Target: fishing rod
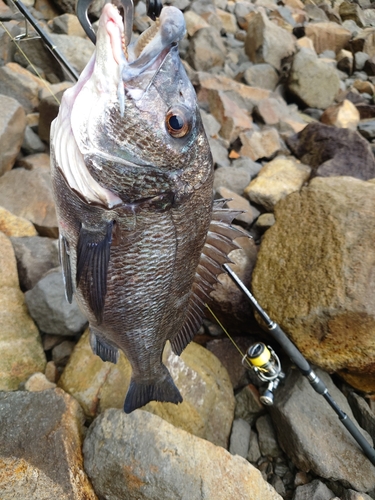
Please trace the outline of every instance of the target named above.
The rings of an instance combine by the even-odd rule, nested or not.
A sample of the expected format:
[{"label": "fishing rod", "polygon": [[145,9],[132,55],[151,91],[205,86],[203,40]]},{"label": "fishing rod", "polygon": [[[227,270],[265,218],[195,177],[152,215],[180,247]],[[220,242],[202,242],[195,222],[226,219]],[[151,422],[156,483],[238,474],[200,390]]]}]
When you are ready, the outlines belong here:
[{"label": "fishing rod", "polygon": [[[242,291],[263,320],[267,327],[269,332],[280,345],[300,371],[307,379],[312,387],[318,394],[322,395],[338,416],[339,419],[360,446],[367,457],[374,466],[375,464],[375,451],[345,412],[341,410],[337,403],[330,394],[324,383],[315,373],[308,362],[297,348],[286,335],[279,325],[273,321],[259,304],[253,295],[229,266],[228,264],[223,264],[224,269],[235,284]],[[255,371],[263,381],[276,382],[276,387],[283,374],[276,355],[271,348],[267,347],[263,344],[259,343],[251,346],[245,355],[243,361],[246,360],[250,365],[256,367]],[[270,400],[262,400],[266,404],[273,404],[272,390],[273,386],[269,391],[271,394]],[[262,379],[259,373],[266,377]]]}]

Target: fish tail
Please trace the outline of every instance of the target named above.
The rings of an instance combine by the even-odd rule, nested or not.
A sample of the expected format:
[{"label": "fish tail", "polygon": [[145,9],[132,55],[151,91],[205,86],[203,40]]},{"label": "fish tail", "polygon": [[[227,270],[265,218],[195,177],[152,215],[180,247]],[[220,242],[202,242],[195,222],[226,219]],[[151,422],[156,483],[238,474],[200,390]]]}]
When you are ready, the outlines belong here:
[{"label": "fish tail", "polygon": [[138,382],[135,378],[132,377],[126,397],[124,405],[124,412],[128,414],[138,408],[142,407],[151,401],[168,402],[176,404],[182,402],[183,399],[170,374],[166,367],[163,365],[163,371],[161,377],[155,380]]}]

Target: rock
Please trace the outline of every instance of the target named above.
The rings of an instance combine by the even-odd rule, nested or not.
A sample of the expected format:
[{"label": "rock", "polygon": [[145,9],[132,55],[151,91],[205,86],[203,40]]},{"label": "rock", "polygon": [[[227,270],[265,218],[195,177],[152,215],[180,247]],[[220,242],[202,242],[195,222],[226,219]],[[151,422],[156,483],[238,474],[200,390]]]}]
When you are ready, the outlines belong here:
[{"label": "rock", "polygon": [[[279,202],[275,211],[276,222],[264,235],[253,274],[252,285],[254,294],[272,319],[280,324],[303,354],[313,363],[329,371],[338,371],[343,378],[363,391],[375,391],[374,379],[371,375],[374,369],[375,353],[372,341],[375,329],[375,310],[369,298],[375,285],[372,278],[375,260],[367,250],[373,243],[372,218],[375,211],[375,185],[349,177],[314,178],[308,186]],[[362,351],[358,353],[358,341]]]},{"label": "rock", "polygon": [[31,170],[41,168],[48,170],[50,169],[50,156],[45,153],[35,153],[37,154],[32,154],[22,158],[22,159],[17,161],[17,167],[21,167],[27,170]]},{"label": "rock", "polygon": [[[337,67],[340,71],[344,71],[346,73],[350,75],[353,71],[354,59],[353,55],[350,51],[343,49],[341,49],[338,53],[336,58],[337,62]],[[358,69],[357,64],[356,62],[356,69]],[[367,54],[365,58],[368,58]],[[357,57],[355,60],[357,61]],[[362,67],[363,69],[363,64]]]},{"label": "rock", "polygon": [[207,113],[203,110],[200,110],[200,112],[204,128],[207,135],[208,136],[215,138],[217,138],[221,127],[221,125],[216,119],[216,118],[209,113]]},{"label": "rock", "polygon": [[211,91],[209,94],[209,100],[210,110],[212,114],[218,121],[221,125],[220,134],[222,137],[232,143],[237,139],[242,132],[252,129],[253,124],[251,117],[236,104],[233,100],[229,98],[225,92],[221,91]]},{"label": "rock", "polygon": [[39,137],[31,128],[27,126],[25,130],[24,138],[22,144],[22,150],[24,154],[29,155],[36,153],[40,153],[45,151],[46,147]]},{"label": "rock", "polygon": [[[288,456],[299,469],[306,471],[310,470],[320,477],[339,482],[345,486],[364,492],[372,490],[375,485],[375,468],[364,454],[332,409],[326,402],[323,397],[314,391],[305,377],[296,370],[291,370],[284,382],[277,390],[274,405],[269,407],[280,445]],[[316,373],[323,381],[332,397],[351,420],[355,421],[346,399],[333,383],[328,375],[320,370]]]},{"label": "rock", "polygon": [[275,222],[275,218],[273,213],[262,213],[258,218],[255,223],[255,227],[262,232],[263,232],[270,228]]},{"label": "rock", "polygon": [[370,27],[362,30],[358,30],[358,34],[351,40],[350,45],[353,52],[355,53],[360,51],[366,53],[370,57],[375,56],[375,27]]},{"label": "rock", "polygon": [[270,415],[266,414],[259,417],[256,421],[256,428],[258,433],[258,437],[260,450],[263,456],[270,458],[274,458],[282,456],[282,452],[278,443],[276,435],[274,426],[271,419]]},{"label": "rock", "polygon": [[220,187],[225,187],[238,194],[242,195],[245,188],[249,183],[252,177],[251,175],[251,171],[245,167],[240,167],[232,166],[230,167],[221,167],[216,169],[214,173],[214,189],[216,190]]},{"label": "rock", "polygon": [[374,86],[369,81],[355,80],[353,83],[352,87],[357,90],[361,93],[365,93],[370,95],[374,95]]},{"label": "rock", "polygon": [[[180,357],[175,356],[167,346],[164,352],[164,362],[171,372],[184,400],[180,405],[151,402],[144,409],[159,416],[176,426],[221,446],[227,447],[234,410],[234,400],[233,391],[228,374],[213,354],[193,342],[184,351]],[[58,385],[74,396],[80,403],[88,417],[93,417],[109,408],[122,408],[130,380],[131,366],[121,351],[118,364],[104,363],[92,353],[86,332],[79,341],[59,381]]]},{"label": "rock", "polygon": [[259,210],[254,207],[243,197],[226,188],[221,186],[217,190],[217,194],[222,198],[228,199],[226,205],[231,209],[243,211],[244,212],[236,216],[236,220],[243,222],[246,224],[251,225],[253,222],[260,214]]},{"label": "rock", "polygon": [[230,167],[230,161],[228,157],[228,153],[227,149],[220,140],[212,138],[213,137],[208,137],[210,147],[214,165],[220,168],[225,167]]},{"label": "rock", "polygon": [[302,486],[297,487],[294,495],[292,500],[331,500],[335,498],[334,493],[322,482],[318,480],[314,480],[310,483]]},{"label": "rock", "polygon": [[44,373],[36,372],[25,382],[24,387],[26,391],[33,392],[43,391],[48,389],[55,388],[56,384],[49,381]]},{"label": "rock", "polygon": [[48,238],[37,236],[32,237],[12,238],[11,239],[17,262],[18,275],[21,289],[25,291],[29,290],[34,287],[47,271],[59,265],[59,259],[56,241]]},{"label": "rock", "polygon": [[360,116],[359,112],[355,106],[349,100],[345,99],[340,103],[331,106],[326,109],[321,117],[321,122],[327,125],[331,125],[340,128],[347,128],[352,130],[356,130],[360,120]]},{"label": "rock", "polygon": [[37,233],[35,228],[33,224],[28,220],[22,217],[18,217],[14,215],[3,207],[0,207],[0,231],[4,233],[7,237],[12,237],[35,236]]},{"label": "rock", "polygon": [[369,60],[369,58],[368,54],[359,51],[354,54],[355,68],[355,69],[359,71],[364,69],[367,61]]},{"label": "rock", "polygon": [[95,47],[90,40],[79,36],[70,36],[62,34],[49,34],[52,40],[62,54],[69,62],[78,73],[81,73],[90,59],[94,51]]},{"label": "rock", "polygon": [[351,20],[355,22],[358,26],[362,28],[366,26],[366,22],[362,14],[362,11],[359,5],[353,4],[347,1],[343,1],[339,7],[339,13],[342,20],[343,21]]},{"label": "rock", "polygon": [[184,12],[184,17],[186,25],[186,29],[189,36],[191,37],[200,29],[209,27],[209,24],[199,15],[193,11],[189,10],[190,11]]},{"label": "rock", "polygon": [[273,128],[266,128],[266,127],[260,131],[250,131],[239,134],[242,145],[240,152],[241,157],[242,156],[248,157],[254,161],[265,158],[268,159],[274,156],[281,148],[280,138],[278,132]]},{"label": "rock", "polygon": [[[252,384],[249,384],[236,394],[236,399],[235,418],[238,419],[239,418],[244,420],[249,423],[250,426],[253,425],[259,416],[265,413],[266,410],[263,404],[261,403],[258,389]],[[254,462],[257,460],[253,460]]]},{"label": "rock", "polygon": [[54,362],[55,361],[48,361],[46,366],[45,373],[46,379],[53,383],[56,383],[59,377],[59,374],[56,366]]},{"label": "rock", "polygon": [[229,451],[232,455],[238,455],[246,459],[247,458],[250,442],[251,427],[250,427],[249,423],[244,420],[240,419],[234,419],[232,429],[230,440]]},{"label": "rock", "polygon": [[79,499],[96,500],[97,498],[83,469],[81,444],[84,419],[82,411],[77,402],[60,389],[38,392],[26,392],[0,393],[0,488],[3,500],[45,500],[53,498],[57,500],[74,500]]},{"label": "rock", "polygon": [[1,152],[0,163],[0,176],[13,167],[17,156],[20,150],[23,139],[26,126],[26,115],[21,105],[14,98],[3,95],[0,95],[0,107],[2,111],[0,118],[0,148]]},{"label": "rock", "polygon": [[256,433],[255,432],[251,432],[250,437],[249,452],[248,450],[247,460],[251,463],[257,463],[260,458],[261,458],[261,454],[259,446],[258,437]]},{"label": "rock", "polygon": [[29,113],[37,109],[39,102],[38,94],[43,85],[40,80],[18,64],[16,63],[10,62],[0,68],[0,94],[17,100],[27,113]]},{"label": "rock", "polygon": [[358,125],[358,132],[366,139],[370,141],[375,138],[375,119],[370,119],[366,120],[361,120]]},{"label": "rock", "polygon": [[51,184],[50,173],[41,169],[29,171],[22,168],[17,168],[5,173],[0,179],[0,197],[3,207],[18,217],[22,217],[31,221],[42,236],[48,236],[57,237],[58,233],[56,216]]},{"label": "rock", "polygon": [[54,18],[51,23],[51,27],[52,31],[56,34],[64,34],[72,36],[77,36],[83,38],[87,37],[77,17],[72,14],[66,13]]},{"label": "rock", "polygon": [[244,79],[247,84],[253,87],[263,88],[269,90],[274,91],[277,85],[279,80],[279,76],[277,72],[271,64],[264,63],[262,64],[256,64],[248,68],[244,73]]},{"label": "rock", "polygon": [[16,262],[12,246],[8,238],[0,231],[0,353],[0,390],[8,391],[18,389],[19,384],[24,381],[34,372],[43,371],[46,362],[37,328],[28,314],[25,304],[23,293],[19,290]]},{"label": "rock", "polygon": [[371,497],[368,495],[364,493],[360,493],[356,491],[350,489],[345,491],[342,497],[342,500],[371,500]]},{"label": "rock", "polygon": [[214,67],[223,67],[224,65],[227,50],[221,38],[219,31],[210,25],[209,27],[200,29],[191,37],[187,58],[187,62],[195,69],[199,71],[207,71]]},{"label": "rock", "polygon": [[269,20],[264,12],[256,12],[250,19],[248,23],[247,34],[245,42],[245,52],[253,63],[266,63],[270,64],[277,70],[281,69],[282,60],[293,55],[295,51],[295,39],[293,35]]},{"label": "rock", "polygon": [[236,16],[233,14],[217,7],[216,12],[220,19],[223,28],[226,33],[230,33],[235,34],[238,30],[237,22],[236,20]]},{"label": "rock", "polygon": [[69,359],[73,351],[75,346],[75,342],[66,340],[56,345],[52,350],[52,359],[58,369],[64,368],[68,362]]},{"label": "rock", "polygon": [[96,492],[100,496],[110,496],[114,500],[122,498],[141,498],[145,500],[174,500],[178,498],[213,498],[220,500],[239,498],[246,500],[282,500],[270,485],[265,482],[259,472],[241,457],[233,456],[224,449],[174,427],[156,416],[139,410],[127,415],[118,410],[111,409],[98,417],[89,429],[84,445],[84,457],[85,469],[93,484]]},{"label": "rock", "polygon": [[298,191],[309,178],[312,169],[306,165],[299,163],[292,158],[288,158],[280,156],[263,166],[258,175],[245,189],[245,193],[252,202],[261,205],[267,210],[272,212],[276,204],[282,199],[292,192]]},{"label": "rock", "polygon": [[339,129],[321,124],[317,123],[310,123],[304,130],[297,134],[286,139],[287,144],[297,158],[304,163],[312,167],[313,171],[313,175],[325,177],[330,176],[347,175],[361,179],[367,180],[375,177],[375,160],[369,144],[366,140],[362,138],[358,132],[347,129]]},{"label": "rock", "polygon": [[340,88],[340,80],[335,68],[318,58],[314,53],[307,49],[300,49],[294,58],[289,78],[288,86],[289,90],[299,98],[307,106],[324,109],[330,105],[333,101]]},{"label": "rock", "polygon": [[42,94],[39,107],[40,116],[38,130],[39,137],[45,142],[49,143],[50,135],[50,129],[52,121],[57,117],[58,112],[60,104],[63,94],[66,90],[66,86],[59,91],[52,90],[54,91],[54,95],[44,95]]},{"label": "rock", "polygon": [[367,431],[373,440],[375,440],[375,415],[365,400],[365,399],[360,396],[353,391],[351,391],[348,396],[348,401],[355,417],[361,427]]},{"label": "rock", "polygon": [[25,293],[25,299],[30,313],[40,330],[45,333],[67,336],[74,336],[82,332],[87,324],[87,320],[81,312],[74,298],[70,305],[65,297],[65,288],[61,271],[59,268],[49,272],[30,290]]},{"label": "rock", "polygon": [[313,42],[316,53],[319,54],[327,50],[333,50],[336,54],[341,50],[345,48],[351,37],[351,32],[334,22],[319,22],[315,23],[308,23],[305,27],[306,36],[312,40]]}]

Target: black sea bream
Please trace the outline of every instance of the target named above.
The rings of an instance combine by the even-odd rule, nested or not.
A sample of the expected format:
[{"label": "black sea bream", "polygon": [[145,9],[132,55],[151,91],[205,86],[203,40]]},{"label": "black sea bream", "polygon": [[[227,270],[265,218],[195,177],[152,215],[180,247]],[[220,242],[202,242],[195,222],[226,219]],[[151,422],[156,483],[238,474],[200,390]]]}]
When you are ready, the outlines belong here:
[{"label": "black sea bream", "polygon": [[193,88],[180,61],[177,45],[185,33],[183,13],[173,7],[163,7],[159,20],[127,48],[127,57],[123,50],[123,25],[121,17],[114,5],[106,4],[100,18],[95,52],[76,85],[66,92],[51,130],[52,175],[60,232],[60,251],[67,297],[71,302],[73,292],[90,325],[90,340],[93,351],[103,360],[117,363],[119,348],[125,353],[132,366],[132,377],[124,408],[128,413],[152,400],[179,403],[182,398],[162,360],[162,352],[168,339],[175,354],[180,354],[200,327],[206,299],[230,251],[237,247],[232,240],[240,233],[229,225],[235,214],[212,201],[213,165],[208,142],[204,132]]}]

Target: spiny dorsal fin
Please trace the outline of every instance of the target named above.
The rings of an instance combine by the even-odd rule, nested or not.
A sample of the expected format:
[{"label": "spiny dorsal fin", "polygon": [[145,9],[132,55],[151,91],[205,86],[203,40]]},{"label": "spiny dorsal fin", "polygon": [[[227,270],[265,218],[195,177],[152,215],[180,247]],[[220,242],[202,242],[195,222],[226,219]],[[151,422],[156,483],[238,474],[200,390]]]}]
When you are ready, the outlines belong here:
[{"label": "spiny dorsal fin", "polygon": [[178,356],[191,341],[200,327],[203,321],[205,304],[207,301],[219,274],[223,273],[222,264],[232,262],[227,255],[233,250],[240,248],[234,240],[239,237],[250,237],[248,234],[241,230],[231,226],[233,219],[243,212],[236,210],[229,209],[223,207],[227,200],[223,199],[214,201],[212,217],[205,243],[197,268],[186,316],[185,321],[181,329],[171,343],[172,349]]}]

